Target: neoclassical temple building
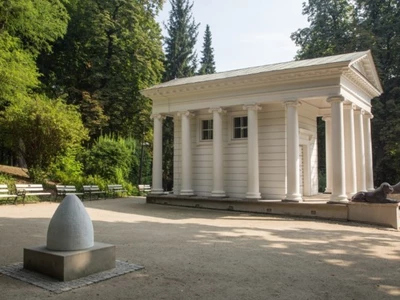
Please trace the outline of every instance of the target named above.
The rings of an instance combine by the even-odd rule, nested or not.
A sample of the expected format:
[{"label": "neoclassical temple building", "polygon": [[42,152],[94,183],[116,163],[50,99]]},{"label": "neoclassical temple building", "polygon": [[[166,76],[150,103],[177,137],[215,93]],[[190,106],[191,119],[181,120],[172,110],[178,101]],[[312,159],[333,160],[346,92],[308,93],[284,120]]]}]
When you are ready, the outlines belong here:
[{"label": "neoclassical temple building", "polygon": [[167,117],[172,117],[174,124],[174,194],[183,196],[228,197],[249,199],[282,200],[301,202],[304,197],[318,194],[317,127],[317,118],[322,116],[326,126],[326,139],[327,193],[331,193],[330,201],[347,203],[349,197],[358,191],[373,189],[373,175],[370,121],[372,117],[370,100],[383,92],[370,50],[366,51],[320,58],[288,62],[173,80],[143,90],[142,94],[153,100],[154,144],[152,194],[162,194],[162,122]]}]

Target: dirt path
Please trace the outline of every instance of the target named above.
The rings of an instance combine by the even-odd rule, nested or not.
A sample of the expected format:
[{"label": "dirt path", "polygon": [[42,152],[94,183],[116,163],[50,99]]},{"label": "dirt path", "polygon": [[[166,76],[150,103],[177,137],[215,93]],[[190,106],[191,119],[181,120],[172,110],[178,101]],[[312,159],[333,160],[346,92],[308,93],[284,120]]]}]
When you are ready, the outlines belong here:
[{"label": "dirt path", "polygon": [[[117,248],[117,259],[144,265],[145,269],[58,295],[0,274],[1,299],[108,299],[308,299],[400,299],[400,233],[391,229],[347,223],[326,222],[303,219],[290,219],[251,214],[171,207],[145,204],[143,198],[122,199],[85,202],[94,225],[96,241],[115,244]],[[47,225],[58,204],[42,203],[22,206],[0,205],[0,266],[22,261],[22,248],[45,244]]]}]

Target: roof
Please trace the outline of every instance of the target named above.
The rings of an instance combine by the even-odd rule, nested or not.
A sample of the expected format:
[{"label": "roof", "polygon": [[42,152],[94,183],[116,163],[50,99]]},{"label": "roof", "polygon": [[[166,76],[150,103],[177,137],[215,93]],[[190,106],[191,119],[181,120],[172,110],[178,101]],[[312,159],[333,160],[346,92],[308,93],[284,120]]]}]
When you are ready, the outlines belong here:
[{"label": "roof", "polygon": [[176,79],[156,85],[142,91],[149,91],[157,89],[200,83],[204,83],[212,81],[257,74],[288,70],[293,70],[310,67],[326,67],[330,65],[343,64],[350,67],[363,59],[369,59],[370,69],[373,69],[373,73],[369,72],[368,80],[373,86],[379,90],[382,90],[372,57],[371,52],[369,51],[356,52],[345,54],[317,58],[279,63],[241,69],[210,74]]}]

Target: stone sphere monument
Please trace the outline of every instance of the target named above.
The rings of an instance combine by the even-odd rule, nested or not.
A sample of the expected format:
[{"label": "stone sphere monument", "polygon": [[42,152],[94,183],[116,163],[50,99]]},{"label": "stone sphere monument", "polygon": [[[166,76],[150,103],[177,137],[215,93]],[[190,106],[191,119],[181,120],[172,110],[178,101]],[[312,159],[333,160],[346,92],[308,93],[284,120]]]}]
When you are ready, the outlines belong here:
[{"label": "stone sphere monument", "polygon": [[89,215],[81,200],[75,194],[70,194],[65,197],[56,210],[49,224],[47,235],[47,241],[46,246],[24,248],[24,268],[33,271],[44,274],[62,281],[66,281],[80,278],[95,273],[115,268],[116,264],[115,259],[115,246],[109,244],[94,242],[94,234],[93,225]]}]

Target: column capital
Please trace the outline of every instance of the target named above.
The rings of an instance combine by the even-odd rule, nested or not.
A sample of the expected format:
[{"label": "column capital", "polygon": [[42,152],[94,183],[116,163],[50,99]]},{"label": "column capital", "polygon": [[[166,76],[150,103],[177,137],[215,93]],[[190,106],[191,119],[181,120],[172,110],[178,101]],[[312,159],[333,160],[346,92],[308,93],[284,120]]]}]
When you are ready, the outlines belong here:
[{"label": "column capital", "polygon": [[357,106],[355,104],[351,103],[344,103],[343,108],[346,110],[356,110],[357,108]]},{"label": "column capital", "polygon": [[243,110],[250,110],[257,111],[262,109],[262,108],[259,104],[255,103],[253,104],[249,104],[243,105]]},{"label": "column capital", "polygon": [[364,118],[369,119],[373,119],[373,117],[374,117],[372,113],[365,111],[364,116]]},{"label": "column capital", "polygon": [[162,120],[166,119],[166,116],[158,113],[154,114],[151,114],[150,117],[152,119],[157,119]]},{"label": "column capital", "polygon": [[191,117],[195,116],[195,114],[190,112],[191,111],[180,111],[182,112],[177,112],[177,117],[183,117],[181,116]]},{"label": "column capital", "polygon": [[322,115],[322,120],[326,122],[327,121],[331,121],[332,118],[331,115],[324,115],[323,117]]},{"label": "column capital", "polygon": [[331,96],[327,98],[327,102],[330,103],[335,103],[339,102],[339,103],[344,101],[345,100],[343,96],[339,95],[334,95],[336,96]]},{"label": "column capital", "polygon": [[220,107],[210,107],[209,109],[209,113],[211,113],[215,111],[216,112],[221,113],[219,114],[224,113],[224,115],[227,111]]},{"label": "column capital", "polygon": [[364,109],[358,108],[356,109],[355,110],[355,114],[360,115],[365,115],[366,111]]},{"label": "column capital", "polygon": [[298,100],[288,100],[290,101],[285,101],[283,102],[283,106],[287,107],[285,108],[290,107],[296,107],[301,105],[302,103]]}]

